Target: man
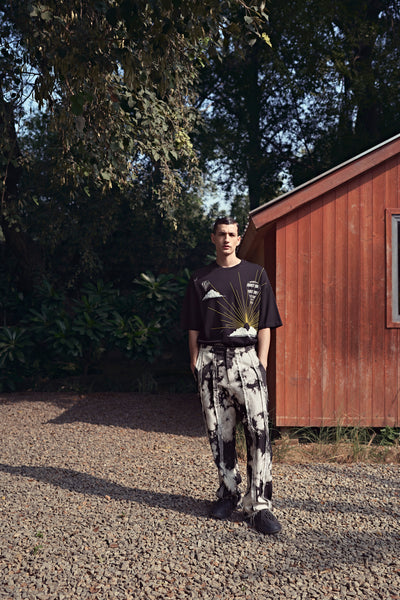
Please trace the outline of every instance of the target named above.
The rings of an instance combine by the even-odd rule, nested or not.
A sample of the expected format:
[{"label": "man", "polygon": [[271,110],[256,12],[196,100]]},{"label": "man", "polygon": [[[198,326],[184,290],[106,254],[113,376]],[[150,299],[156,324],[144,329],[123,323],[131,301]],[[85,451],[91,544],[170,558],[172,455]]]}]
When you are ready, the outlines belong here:
[{"label": "man", "polygon": [[[196,379],[213,456],[219,475],[218,500],[212,505],[211,516],[218,519],[228,519],[236,508],[242,507],[251,525],[258,531],[265,534],[277,534],[282,527],[271,511],[272,503],[271,449],[268,426],[266,373],[270,341],[270,330],[282,324],[273,293],[266,272],[261,266],[240,259],[235,255],[240,239],[237,222],[228,216],[216,220],[211,238],[216,248],[216,262],[196,271],[189,282],[182,311],[182,325],[188,332],[191,369]],[[238,469],[235,442],[235,427],[238,420],[243,422],[247,448],[247,490],[242,499],[239,487],[241,479]]]}]

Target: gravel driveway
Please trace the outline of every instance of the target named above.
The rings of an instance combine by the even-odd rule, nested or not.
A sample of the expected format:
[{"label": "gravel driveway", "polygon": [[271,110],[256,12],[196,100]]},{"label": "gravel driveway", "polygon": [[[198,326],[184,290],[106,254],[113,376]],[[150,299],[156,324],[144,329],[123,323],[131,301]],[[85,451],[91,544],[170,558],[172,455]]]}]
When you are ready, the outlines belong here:
[{"label": "gravel driveway", "polygon": [[211,521],[207,516],[217,480],[196,397],[192,395],[95,394],[82,397],[71,394],[0,395],[0,599],[113,599],[247,599],[251,600],[286,599],[400,599],[400,465],[275,464],[274,471],[274,509],[284,528],[278,536],[265,537],[248,528],[238,512],[229,522]]}]

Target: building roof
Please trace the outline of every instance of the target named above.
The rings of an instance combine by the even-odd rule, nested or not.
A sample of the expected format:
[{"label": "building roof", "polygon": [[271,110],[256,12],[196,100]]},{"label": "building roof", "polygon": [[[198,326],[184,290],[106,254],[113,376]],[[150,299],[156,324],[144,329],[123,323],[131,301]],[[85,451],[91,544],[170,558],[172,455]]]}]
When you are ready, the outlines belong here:
[{"label": "building roof", "polygon": [[252,210],[249,215],[249,222],[240,247],[240,255],[244,256],[250,246],[254,243],[257,232],[288,213],[358,176],[364,173],[370,169],[400,153],[400,134],[397,135],[329,170],[288,192]]}]

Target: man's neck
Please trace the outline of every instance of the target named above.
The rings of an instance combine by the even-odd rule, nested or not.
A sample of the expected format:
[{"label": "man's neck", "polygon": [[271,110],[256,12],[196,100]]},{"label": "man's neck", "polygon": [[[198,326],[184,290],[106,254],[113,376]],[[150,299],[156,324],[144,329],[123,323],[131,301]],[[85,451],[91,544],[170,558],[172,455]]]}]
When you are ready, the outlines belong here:
[{"label": "man's neck", "polygon": [[231,255],[229,256],[225,256],[219,257],[218,256],[216,261],[219,266],[223,268],[227,268],[235,266],[241,262],[241,260],[235,255]]}]

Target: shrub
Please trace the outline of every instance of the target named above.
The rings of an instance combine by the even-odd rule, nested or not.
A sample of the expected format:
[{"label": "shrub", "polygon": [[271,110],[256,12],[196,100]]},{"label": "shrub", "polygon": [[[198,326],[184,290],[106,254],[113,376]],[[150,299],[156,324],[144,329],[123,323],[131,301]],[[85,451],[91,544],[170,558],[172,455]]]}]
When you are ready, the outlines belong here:
[{"label": "shrub", "polygon": [[0,329],[0,391],[11,390],[15,390],[18,385],[26,376],[30,374],[30,354],[33,344],[27,332],[24,328],[16,327],[4,327]]},{"label": "shrub", "polygon": [[179,278],[169,274],[155,275],[151,273],[142,273],[134,282],[134,289],[124,296],[110,284],[99,281],[95,284],[89,283],[83,286],[75,298],[69,298],[46,280],[35,290],[30,299],[13,293],[9,301],[4,296],[1,300],[3,306],[12,306],[12,315],[20,315],[13,327],[0,326],[0,364],[2,371],[0,382],[0,390],[12,390],[21,385],[26,377],[37,378],[54,378],[68,374],[86,374],[97,364],[106,352],[118,349],[126,359],[137,359],[151,363],[168,349],[175,349],[183,339],[179,326],[179,313],[182,299],[190,273],[186,271]]}]

